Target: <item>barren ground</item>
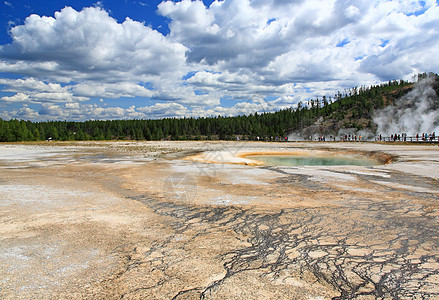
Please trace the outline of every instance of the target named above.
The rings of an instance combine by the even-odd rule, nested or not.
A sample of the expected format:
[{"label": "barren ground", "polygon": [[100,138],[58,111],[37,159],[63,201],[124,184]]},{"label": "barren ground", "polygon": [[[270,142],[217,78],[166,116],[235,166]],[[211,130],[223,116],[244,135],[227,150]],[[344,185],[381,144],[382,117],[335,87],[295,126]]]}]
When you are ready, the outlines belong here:
[{"label": "barren ground", "polygon": [[[0,299],[78,299],[85,298],[128,299],[373,299],[439,299],[439,146],[362,143],[151,142],[85,142],[75,143],[1,144],[0,152]],[[272,167],[254,164],[244,154],[263,152],[362,155],[389,163],[370,167],[345,166]]]}]

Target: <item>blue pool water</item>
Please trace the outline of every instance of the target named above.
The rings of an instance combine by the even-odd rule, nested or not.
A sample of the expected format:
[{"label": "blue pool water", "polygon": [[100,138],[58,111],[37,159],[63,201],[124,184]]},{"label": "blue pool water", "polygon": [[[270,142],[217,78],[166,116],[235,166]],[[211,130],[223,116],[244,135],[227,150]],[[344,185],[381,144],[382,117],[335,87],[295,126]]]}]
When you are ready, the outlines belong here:
[{"label": "blue pool water", "polygon": [[372,166],[380,164],[376,161],[371,159],[363,158],[352,157],[336,156],[308,156],[286,155],[250,155],[252,156],[247,156],[247,158],[263,162],[267,165],[274,166],[339,166],[344,165],[367,166]]}]

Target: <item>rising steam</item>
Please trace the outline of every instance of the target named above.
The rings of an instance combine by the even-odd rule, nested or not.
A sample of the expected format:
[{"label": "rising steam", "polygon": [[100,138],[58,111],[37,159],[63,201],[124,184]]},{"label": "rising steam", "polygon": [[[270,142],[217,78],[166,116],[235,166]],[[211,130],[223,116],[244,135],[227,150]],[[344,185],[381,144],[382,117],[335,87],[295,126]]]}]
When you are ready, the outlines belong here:
[{"label": "rising steam", "polygon": [[435,75],[431,75],[417,83],[411,91],[404,96],[398,99],[394,104],[376,112],[373,118],[378,127],[377,133],[385,136],[389,136],[395,134],[405,133],[409,136],[414,136],[418,134],[426,133],[430,134],[434,132],[437,134],[439,133],[439,98],[433,87],[435,80]]}]

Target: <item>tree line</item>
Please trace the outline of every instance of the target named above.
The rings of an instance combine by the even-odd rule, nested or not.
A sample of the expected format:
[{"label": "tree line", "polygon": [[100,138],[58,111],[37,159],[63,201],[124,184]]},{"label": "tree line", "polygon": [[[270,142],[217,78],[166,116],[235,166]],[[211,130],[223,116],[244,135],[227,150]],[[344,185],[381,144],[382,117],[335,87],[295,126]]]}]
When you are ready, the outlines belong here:
[{"label": "tree line", "polygon": [[[371,119],[373,110],[378,109],[390,104],[395,99],[408,92],[413,84],[403,80],[399,80],[368,87],[357,87],[337,93],[333,98],[324,96],[320,98],[311,99],[305,103],[299,102],[297,108],[286,108],[276,112],[256,113],[232,117],[169,118],[154,120],[91,120],[82,122],[70,121],[57,121],[35,122],[14,119],[8,120],[0,120],[0,142],[38,141],[51,140],[71,141],[98,140],[160,140],[164,139],[175,140],[233,140],[238,137],[244,140],[272,140],[276,137],[282,137],[311,125],[318,119],[328,119],[333,121],[344,120],[347,127],[355,127],[357,119]],[[374,129],[370,121],[367,129]]]}]

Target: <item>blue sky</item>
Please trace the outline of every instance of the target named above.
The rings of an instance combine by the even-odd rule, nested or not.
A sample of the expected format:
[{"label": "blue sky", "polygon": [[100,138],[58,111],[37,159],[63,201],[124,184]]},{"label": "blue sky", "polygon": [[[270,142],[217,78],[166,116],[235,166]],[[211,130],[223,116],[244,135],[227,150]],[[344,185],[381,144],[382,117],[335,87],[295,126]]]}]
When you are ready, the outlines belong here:
[{"label": "blue sky", "polygon": [[16,118],[36,121],[53,120],[124,119],[234,115],[277,110],[286,107],[295,107],[300,100],[304,102],[312,97],[333,96],[337,91],[356,86],[373,84],[393,79],[411,79],[415,73],[427,71],[439,72],[439,8],[436,0],[417,1],[409,0],[390,1],[350,0],[242,0],[207,1],[105,0],[100,1],[34,0],[0,0],[0,119]]}]

